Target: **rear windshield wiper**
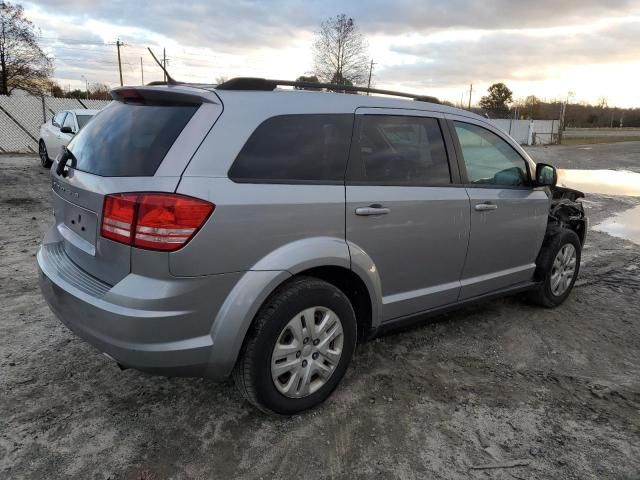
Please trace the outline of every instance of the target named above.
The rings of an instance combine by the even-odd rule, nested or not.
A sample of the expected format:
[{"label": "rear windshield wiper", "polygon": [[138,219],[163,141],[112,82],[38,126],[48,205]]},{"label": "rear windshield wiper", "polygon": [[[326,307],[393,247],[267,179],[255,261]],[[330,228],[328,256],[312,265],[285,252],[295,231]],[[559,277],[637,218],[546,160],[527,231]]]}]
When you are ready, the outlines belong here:
[{"label": "rear windshield wiper", "polygon": [[59,176],[61,175],[66,176],[65,168],[69,160],[73,161],[71,164],[72,169],[77,164],[77,160],[73,153],[65,146],[63,148],[63,152],[58,163],[56,170],[56,174]]}]

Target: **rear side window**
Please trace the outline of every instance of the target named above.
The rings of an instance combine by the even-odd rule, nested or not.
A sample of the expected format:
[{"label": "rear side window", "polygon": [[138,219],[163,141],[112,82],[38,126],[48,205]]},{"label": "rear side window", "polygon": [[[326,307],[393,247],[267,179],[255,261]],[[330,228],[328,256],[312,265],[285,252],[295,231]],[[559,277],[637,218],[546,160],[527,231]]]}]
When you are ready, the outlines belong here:
[{"label": "rear side window", "polygon": [[343,183],[352,131],[353,115],[347,114],[305,114],[303,115],[285,115],[273,117],[265,121],[255,130],[242,149],[229,171],[229,176],[233,181],[286,183],[291,182],[316,182]]},{"label": "rear side window", "polygon": [[74,138],[68,147],[78,161],[72,166],[78,170],[102,176],[152,176],[179,135],[198,108],[194,105],[151,105],[127,104],[114,101],[93,118]]},{"label": "rear side window", "polygon": [[93,116],[88,115],[84,115],[78,114],[80,115],[76,115],[76,117],[78,124],[79,129],[83,129],[92,117]]},{"label": "rear side window", "polygon": [[374,115],[363,115],[358,123],[358,147],[354,152],[354,168],[350,173],[350,180],[360,183],[379,185],[414,186],[446,185],[451,183],[450,171],[443,137],[437,119],[414,116]]}]

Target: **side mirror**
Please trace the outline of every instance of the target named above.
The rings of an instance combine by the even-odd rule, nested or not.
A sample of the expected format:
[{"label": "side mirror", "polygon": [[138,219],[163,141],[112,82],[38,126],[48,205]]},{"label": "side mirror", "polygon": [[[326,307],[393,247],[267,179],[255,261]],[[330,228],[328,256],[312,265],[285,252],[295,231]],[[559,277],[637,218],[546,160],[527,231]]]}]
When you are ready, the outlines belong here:
[{"label": "side mirror", "polygon": [[61,132],[62,133],[73,134],[72,128],[68,126],[62,126],[60,130]]},{"label": "side mirror", "polygon": [[536,166],[536,182],[537,186],[555,186],[557,183],[557,171],[554,166],[542,163],[538,163]]}]

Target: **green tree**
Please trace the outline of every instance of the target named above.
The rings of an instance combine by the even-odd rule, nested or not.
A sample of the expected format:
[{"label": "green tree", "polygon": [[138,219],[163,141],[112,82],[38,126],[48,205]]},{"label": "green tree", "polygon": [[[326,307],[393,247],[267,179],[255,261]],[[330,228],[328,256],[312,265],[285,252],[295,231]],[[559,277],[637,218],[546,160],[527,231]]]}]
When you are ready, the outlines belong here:
[{"label": "green tree", "polygon": [[51,96],[59,98],[63,98],[65,96],[62,87],[57,83],[53,81],[49,81],[46,88],[46,93]]},{"label": "green tree", "polygon": [[[298,82],[315,83],[319,83],[319,78],[315,75],[307,75],[309,76],[301,75],[303,76],[299,76],[296,80]],[[295,89],[300,90],[320,90],[320,88],[308,87],[294,87]]]},{"label": "green tree", "polygon": [[495,113],[504,114],[509,111],[509,105],[507,105],[513,101],[513,92],[503,83],[495,83],[488,88],[488,95],[482,97],[480,101],[480,106],[484,109]]},{"label": "green tree", "polygon": [[77,89],[70,91],[65,95],[67,99],[68,98],[85,99],[86,97],[86,91]]},{"label": "green tree", "polygon": [[46,93],[49,85],[48,81],[53,69],[52,61],[43,51],[38,44],[39,32],[33,23],[24,16],[24,10],[21,5],[0,1],[0,94],[8,95],[17,88],[36,94]]},{"label": "green tree", "polygon": [[369,61],[367,53],[368,47],[366,40],[356,25],[353,19],[348,17],[344,13],[322,22],[320,30],[317,34],[313,47],[314,53],[315,73],[322,82],[337,83],[344,85],[364,84],[368,77]]}]

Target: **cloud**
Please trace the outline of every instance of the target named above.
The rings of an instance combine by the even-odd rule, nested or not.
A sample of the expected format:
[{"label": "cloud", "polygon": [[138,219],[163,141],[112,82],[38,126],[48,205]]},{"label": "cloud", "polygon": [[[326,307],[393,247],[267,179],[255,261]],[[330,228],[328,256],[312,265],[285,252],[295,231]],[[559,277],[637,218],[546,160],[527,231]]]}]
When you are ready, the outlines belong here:
[{"label": "cloud", "polygon": [[578,24],[607,16],[627,16],[631,10],[638,11],[640,6],[637,0],[611,0],[605,2],[601,0],[537,0],[533,1],[505,0],[480,1],[474,0],[395,0],[392,4],[384,0],[368,1],[357,18],[377,31],[389,33],[424,32],[445,29],[468,28],[492,30],[531,27],[548,27],[562,25]]},{"label": "cloud", "polygon": [[575,24],[605,16],[627,15],[631,9],[638,10],[638,2],[631,0],[603,1],[599,0],[547,0],[525,1],[503,0],[486,1],[466,0],[396,0],[392,3],[387,0],[310,2],[290,0],[233,0],[177,2],[172,0],[138,1],[44,0],[33,4],[50,13],[62,13],[80,21],[91,19],[123,27],[133,27],[173,38],[186,45],[204,46],[223,51],[264,47],[278,48],[295,38],[299,32],[315,31],[323,19],[343,11],[354,17],[365,33],[404,34],[435,31],[444,29],[465,28],[497,29]]},{"label": "cloud", "polygon": [[311,65],[311,37],[324,19],[342,12],[354,18],[372,46],[370,53],[376,61],[375,82],[378,86],[403,85],[419,91],[429,88],[451,88],[470,83],[491,83],[495,81],[547,81],[562,78],[561,72],[587,65],[637,62],[640,49],[640,0],[535,0],[393,0],[327,0],[320,2],[297,0],[198,0],[187,2],[164,0],[123,1],[119,0],[41,0],[24,3],[28,14],[45,34],[44,44],[56,57],[56,76],[73,84],[82,73],[97,81],[118,82],[115,46],[103,44],[121,38],[128,44],[122,51],[125,82],[139,82],[139,57],[145,58],[145,81],[157,79],[160,70],[152,63],[144,47],[153,46],[157,52],[166,45],[172,74],[177,78],[191,78],[197,81],[211,81],[217,76],[249,75],[254,76],[294,77],[308,72]]},{"label": "cloud", "polygon": [[540,80],[553,75],[553,70],[565,66],[588,64],[621,63],[635,61],[640,51],[640,19],[631,21],[615,22],[605,28],[584,30],[567,34],[560,30],[542,31],[512,30],[478,31],[472,39],[468,35],[456,40],[439,40],[408,44],[392,44],[389,49],[403,59],[409,58],[414,61],[385,65],[379,72],[379,77],[389,81],[438,87],[467,84],[471,82],[485,83],[500,80]]}]

